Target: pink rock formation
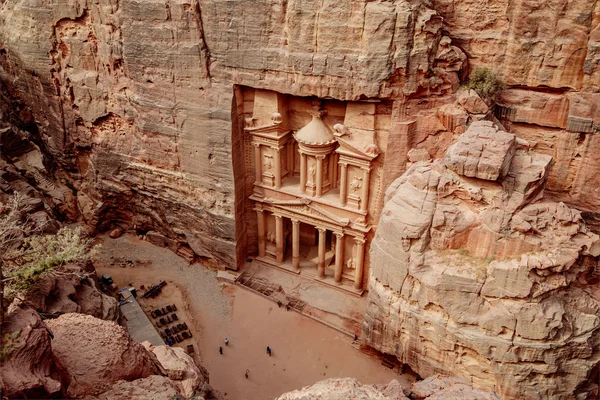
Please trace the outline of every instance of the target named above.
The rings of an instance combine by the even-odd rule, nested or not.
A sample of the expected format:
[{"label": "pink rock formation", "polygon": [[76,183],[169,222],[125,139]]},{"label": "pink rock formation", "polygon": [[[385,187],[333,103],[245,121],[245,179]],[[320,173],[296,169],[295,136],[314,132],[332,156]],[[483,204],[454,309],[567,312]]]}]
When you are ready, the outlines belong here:
[{"label": "pink rock formation", "polygon": [[158,375],[150,375],[150,376],[131,381],[121,380],[113,384],[111,388],[103,393],[93,396],[87,396],[83,398],[86,400],[110,400],[117,399],[140,400],[170,400],[179,398],[179,393],[173,385],[172,381],[166,377]]},{"label": "pink rock formation", "polygon": [[52,349],[56,357],[71,373],[72,379],[67,392],[71,396],[78,396],[101,393],[108,389],[115,383],[120,380],[130,381],[161,373],[155,356],[147,351],[141,344],[134,342],[122,327],[113,322],[100,320],[91,316],[80,314],[64,314],[58,318],[46,321],[54,335]]},{"label": "pink rock formation", "polygon": [[64,274],[58,275],[49,275],[28,289],[26,296],[29,305],[38,311],[58,315],[66,313],[80,313],[90,315],[102,319],[116,321],[119,316],[118,306],[115,298],[108,296],[99,290],[95,270],[91,264],[88,269],[77,265],[66,265],[60,268]]},{"label": "pink rock formation", "polygon": [[317,400],[343,400],[350,399],[373,400],[406,400],[410,399],[421,400],[463,399],[468,400],[501,400],[494,392],[475,389],[467,382],[461,379],[438,375],[437,374],[429,378],[417,382],[410,387],[404,388],[395,380],[386,385],[363,385],[353,378],[334,378],[318,382],[312,386],[286,393],[275,400],[302,400],[306,399]]},{"label": "pink rock formation", "polygon": [[[147,342],[143,342],[144,347],[155,355],[166,374],[181,395],[188,399],[196,395],[198,390],[203,388],[208,381],[208,374],[204,369],[200,369],[195,363],[193,359],[186,353],[184,349],[178,347],[158,346],[154,346]],[[209,390],[211,392],[210,386],[206,385]]]},{"label": "pink rock formation", "polygon": [[0,386],[2,390],[2,396],[8,398],[58,398],[65,397],[71,378],[69,373],[53,352],[51,342],[52,334],[36,312],[28,308],[23,308],[14,301],[6,312],[2,335],[18,332],[18,339],[15,347],[11,354],[0,365]]},{"label": "pink rock formation", "polygon": [[[493,146],[493,137],[484,142],[466,139],[482,128],[475,122],[450,150],[445,160],[416,163],[388,189],[385,205],[371,253],[372,263],[368,309],[364,325],[364,335],[368,344],[385,353],[394,354],[423,377],[442,371],[468,380],[477,386],[496,390],[504,399],[521,398],[584,396],[593,394],[597,389],[587,379],[600,362],[600,355],[597,350],[600,343],[600,303],[585,291],[597,267],[600,245],[598,236],[588,230],[579,212],[563,204],[543,200],[543,189],[550,163],[550,157],[528,152],[526,143],[506,147],[493,164],[497,173],[506,159],[511,165],[505,175],[498,173],[498,181],[490,180],[491,174],[484,174],[481,179],[468,178],[476,168],[457,168],[456,148],[469,155],[463,165],[477,165],[482,148]],[[499,138],[507,133],[498,131]]]}]

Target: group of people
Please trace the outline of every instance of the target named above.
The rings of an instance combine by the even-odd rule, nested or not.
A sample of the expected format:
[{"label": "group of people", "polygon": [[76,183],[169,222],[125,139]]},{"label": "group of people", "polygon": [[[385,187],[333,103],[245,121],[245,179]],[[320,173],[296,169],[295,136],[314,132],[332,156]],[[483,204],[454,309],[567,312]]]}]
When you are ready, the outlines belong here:
[{"label": "group of people", "polygon": [[[272,350],[270,346],[266,346],[266,351],[270,358],[272,355]],[[250,378],[249,377],[249,369],[246,369],[245,374],[246,379]],[[229,342],[228,338],[225,338],[224,340],[225,346],[228,346]],[[223,348],[221,345],[219,348],[219,352],[222,356],[223,354]]]}]

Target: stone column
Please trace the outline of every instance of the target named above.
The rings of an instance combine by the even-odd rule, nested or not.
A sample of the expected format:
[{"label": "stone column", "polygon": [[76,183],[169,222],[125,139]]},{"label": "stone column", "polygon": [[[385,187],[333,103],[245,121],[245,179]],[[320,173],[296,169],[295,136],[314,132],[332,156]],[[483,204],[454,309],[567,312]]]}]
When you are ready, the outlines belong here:
[{"label": "stone column", "polygon": [[361,238],[355,238],[354,241],[355,241],[356,253],[355,251],[356,256],[354,264],[355,266],[355,280],[354,287],[358,290],[362,289],[363,270],[364,264],[364,248],[365,240]]},{"label": "stone column", "polygon": [[325,278],[325,255],[326,229],[322,228],[317,228],[319,233],[318,240],[318,278]]},{"label": "stone column", "polygon": [[301,157],[300,164],[300,183],[301,193],[305,193],[306,192],[307,172],[307,156],[304,152],[300,152]]},{"label": "stone column", "polygon": [[275,186],[276,190],[281,188],[281,173],[282,175],[281,166],[281,159],[280,155],[281,149],[277,147],[278,148],[273,148],[275,152],[275,157],[274,155],[275,163]]},{"label": "stone column", "polygon": [[340,284],[342,280],[344,249],[344,233],[336,233],[335,260],[336,260],[335,265],[335,282]]},{"label": "stone column", "polygon": [[282,216],[278,215],[275,215],[276,221],[276,258],[278,263],[282,263],[284,256],[283,223]]},{"label": "stone column", "polygon": [[286,152],[287,152],[287,165],[288,177],[293,179],[294,171],[293,142],[289,141],[288,140]]},{"label": "stone column", "polygon": [[332,186],[332,188],[337,188],[338,186],[338,155],[337,153],[333,153],[331,157],[331,162],[333,166],[332,171],[333,169],[333,174],[331,178]]},{"label": "stone column", "polygon": [[369,187],[370,181],[369,183],[370,173],[370,168],[362,168],[363,172],[362,192],[361,197],[360,210],[363,211],[367,211],[368,207],[369,193]]},{"label": "stone column", "polygon": [[346,163],[341,163],[341,168],[340,189],[340,202],[342,206],[345,206],[347,202],[347,170],[348,164]]},{"label": "stone column", "polygon": [[298,220],[292,220],[292,257],[293,267],[296,271],[300,269],[300,223]]},{"label": "stone column", "polygon": [[323,184],[323,160],[325,156],[321,155],[317,155],[319,156],[316,156],[317,163],[316,174],[316,194],[317,198],[322,196]]},{"label": "stone column", "polygon": [[256,210],[257,214],[258,226],[258,251],[260,257],[264,257],[266,252],[265,247],[266,247],[265,236],[265,216],[263,210]]},{"label": "stone column", "polygon": [[259,184],[262,183],[262,164],[261,155],[260,144],[258,143],[253,143],[255,156],[255,184]]}]

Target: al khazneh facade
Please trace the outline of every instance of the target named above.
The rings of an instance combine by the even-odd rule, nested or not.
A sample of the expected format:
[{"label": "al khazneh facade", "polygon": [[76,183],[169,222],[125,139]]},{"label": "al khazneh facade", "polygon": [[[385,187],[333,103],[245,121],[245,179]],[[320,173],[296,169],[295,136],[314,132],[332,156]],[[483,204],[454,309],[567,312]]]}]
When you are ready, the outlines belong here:
[{"label": "al khazneh facade", "polygon": [[[246,118],[244,132],[252,148],[254,180],[252,193],[249,197],[257,217],[257,262],[304,275],[355,293],[361,293],[366,286],[368,263],[367,253],[374,229],[369,212],[378,207],[379,198],[372,198],[372,191],[380,187],[377,159],[381,154],[376,139],[375,119],[377,102],[347,102],[343,111],[337,111],[337,120],[344,118],[341,123],[326,123],[327,110],[323,101],[313,100],[302,110],[295,110],[285,95],[263,90],[255,90],[252,117]],[[308,123],[298,129],[291,128],[290,115],[301,113],[313,117]]]}]

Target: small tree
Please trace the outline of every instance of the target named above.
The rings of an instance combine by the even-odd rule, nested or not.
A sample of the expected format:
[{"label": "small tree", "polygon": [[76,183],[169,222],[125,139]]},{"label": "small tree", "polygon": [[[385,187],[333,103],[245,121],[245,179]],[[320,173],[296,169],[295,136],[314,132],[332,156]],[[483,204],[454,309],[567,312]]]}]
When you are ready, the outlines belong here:
[{"label": "small tree", "polygon": [[490,101],[495,101],[502,90],[503,90],[507,87],[497,75],[486,67],[482,68],[476,68],[471,74],[467,87],[476,91],[483,99]]},{"label": "small tree", "polygon": [[[88,261],[93,255],[95,250],[91,245],[91,240],[84,237],[80,227],[73,228],[63,227],[55,234],[37,235],[43,227],[33,225],[27,216],[23,217],[21,211],[24,197],[15,193],[6,204],[0,203],[0,336],[4,333],[2,326],[4,315],[4,306],[25,291],[33,284],[48,274],[63,274],[58,267],[68,263],[79,263]],[[81,278],[86,278],[90,274],[83,274]]]}]

